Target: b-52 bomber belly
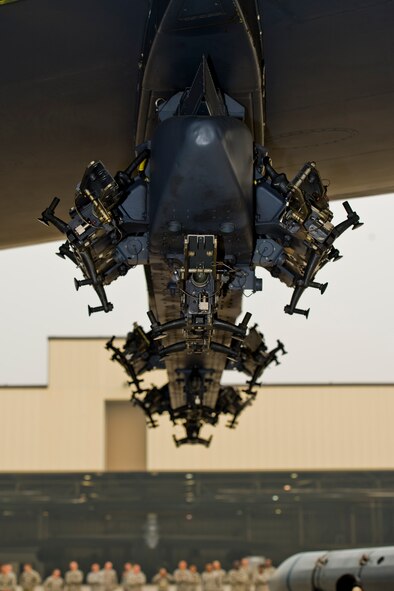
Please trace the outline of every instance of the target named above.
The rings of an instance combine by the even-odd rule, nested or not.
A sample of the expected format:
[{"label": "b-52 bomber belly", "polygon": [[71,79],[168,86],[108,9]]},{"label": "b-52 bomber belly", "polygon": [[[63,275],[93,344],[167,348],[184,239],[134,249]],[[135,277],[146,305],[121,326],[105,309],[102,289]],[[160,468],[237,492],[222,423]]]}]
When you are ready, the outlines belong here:
[{"label": "b-52 bomber belly", "polygon": [[150,18],[147,23],[145,39],[141,55],[141,77],[139,89],[139,104],[137,120],[136,146],[151,139],[158,123],[157,104],[171,99],[165,110],[171,112],[171,106],[185,89],[190,87],[203,55],[209,58],[222,92],[227,94],[234,108],[238,104],[242,105],[245,122],[256,142],[263,143],[264,133],[264,70],[262,40],[260,0],[151,0]]},{"label": "b-52 bomber belly", "polygon": [[[144,264],[149,296],[151,330],[147,333],[137,323],[121,348],[116,347],[112,338],[106,346],[127,372],[133,385],[132,400],[144,410],[151,426],[156,426],[156,416],[166,413],[174,423],[184,425],[187,435],[175,443],[210,444],[199,435],[203,424],[215,425],[222,414],[230,416],[229,427],[235,426],[239,415],[253,400],[263,370],[285,352],[282,342],[269,352],[256,325],[248,329],[249,312],[237,324],[243,291],[260,291],[263,285],[254,272],[260,265],[294,290],[286,313],[309,315],[297,305],[308,286],[324,292],[326,286],[315,281],[316,272],[331,260],[341,258],[333,243],[347,228],[360,226],[358,215],[345,202],[346,220],[334,227],[326,191],[314,162],[307,162],[291,181],[276,171],[263,144],[263,70],[258,5],[247,1],[156,0],[152,7],[142,62],[136,156],[127,169],[112,176],[100,161],[90,163],[78,187],[68,223],[55,216],[58,198],[42,213],[42,222],[54,224],[67,237],[58,254],[73,261],[83,271],[84,279],[75,286],[93,285],[101,304],[88,312],[111,311],[112,305],[107,299],[104,287],[139,264]],[[160,388],[143,389],[141,375],[155,368],[166,368],[169,383]],[[224,369],[238,370],[250,377],[244,390],[219,384]]]}]

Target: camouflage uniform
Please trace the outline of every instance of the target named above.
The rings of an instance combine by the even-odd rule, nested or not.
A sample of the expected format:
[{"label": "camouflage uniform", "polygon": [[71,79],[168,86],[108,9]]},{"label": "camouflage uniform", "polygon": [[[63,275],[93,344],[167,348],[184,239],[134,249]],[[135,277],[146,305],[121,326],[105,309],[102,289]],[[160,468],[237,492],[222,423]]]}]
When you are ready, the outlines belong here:
[{"label": "camouflage uniform", "polygon": [[162,575],[159,573],[153,577],[152,582],[157,587],[157,591],[168,591],[169,587],[173,580],[172,576],[167,573],[166,575]]},{"label": "camouflage uniform", "polygon": [[241,567],[238,572],[238,578],[239,584],[238,591],[250,591],[252,584],[252,575],[251,571],[247,568],[241,566]]},{"label": "camouflage uniform", "polygon": [[201,584],[201,577],[199,573],[197,572],[193,572],[189,570],[190,580],[188,588],[189,591],[197,591],[198,589]]},{"label": "camouflage uniform", "polygon": [[16,578],[15,573],[11,572],[7,573],[0,573],[0,591],[16,591],[17,586],[17,582]]},{"label": "camouflage uniform", "polygon": [[121,582],[120,584],[124,591],[127,591],[127,579],[129,574],[132,573],[132,570],[124,570],[121,577]]},{"label": "camouflage uniform", "polygon": [[231,591],[235,591],[236,590],[237,576],[238,570],[234,569],[230,569],[228,572],[226,582],[230,585]]},{"label": "camouflage uniform", "polygon": [[273,577],[276,572],[276,567],[272,566],[270,566],[265,568],[265,571],[269,579],[269,580]]},{"label": "camouflage uniform", "polygon": [[131,571],[126,573],[125,574],[123,580],[123,587],[125,591],[142,591],[142,587],[146,584],[146,577],[143,572],[135,573]]},{"label": "camouflage uniform", "polygon": [[176,569],[173,574],[173,578],[176,585],[176,591],[190,591],[191,577],[191,572],[187,569]]},{"label": "camouflage uniform", "polygon": [[81,587],[83,582],[83,574],[81,570],[78,569],[74,571],[70,570],[65,573],[65,583],[68,591],[81,591]]},{"label": "camouflage uniform", "polygon": [[114,591],[114,590],[118,585],[118,577],[116,571],[113,569],[102,569],[100,573],[102,578],[102,584],[104,591]]},{"label": "camouflage uniform", "polygon": [[215,572],[216,571],[206,571],[201,574],[202,583],[202,587],[203,591],[217,591],[218,589],[218,578]]},{"label": "camouflage uniform", "polygon": [[103,591],[104,589],[103,578],[102,571],[92,571],[88,573],[86,581],[89,586],[91,590],[92,591]]},{"label": "camouflage uniform", "polygon": [[228,581],[231,587],[232,591],[250,591],[250,580],[248,571],[242,568],[237,569],[233,569],[229,571],[228,577]]},{"label": "camouflage uniform", "polygon": [[41,578],[40,574],[36,571],[32,569],[32,570],[28,571],[24,571],[20,576],[19,583],[23,590],[24,591],[33,591],[35,587],[41,584]]},{"label": "camouflage uniform", "polygon": [[224,585],[226,581],[226,572],[222,569],[214,569],[211,573],[215,576],[216,582],[216,587],[217,591],[223,591]]},{"label": "camouflage uniform", "polygon": [[264,570],[263,572],[257,572],[254,577],[254,579],[255,591],[269,591],[268,583],[270,578],[269,574]]},{"label": "camouflage uniform", "polygon": [[45,580],[43,584],[44,590],[47,591],[62,591],[64,586],[64,579],[61,577],[48,576]]}]

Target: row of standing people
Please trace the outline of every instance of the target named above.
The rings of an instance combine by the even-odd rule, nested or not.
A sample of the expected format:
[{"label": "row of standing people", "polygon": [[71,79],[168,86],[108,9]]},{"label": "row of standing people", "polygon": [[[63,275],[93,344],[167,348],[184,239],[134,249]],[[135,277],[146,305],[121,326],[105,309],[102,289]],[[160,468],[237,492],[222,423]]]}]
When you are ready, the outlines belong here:
[{"label": "row of standing people", "polygon": [[[72,561],[63,578],[60,569],[54,569],[51,575],[42,581],[40,574],[32,568],[31,564],[27,563],[23,566],[23,570],[19,578],[19,584],[23,591],[33,591],[38,586],[42,584],[45,591],[61,591],[65,588],[69,591],[80,591],[84,580],[84,575],[76,561]],[[91,587],[92,591],[114,591],[118,586],[118,578],[111,562],[107,562],[102,570],[98,564],[92,565],[92,569],[87,578],[87,584]],[[11,564],[2,564],[0,571],[0,591],[16,591],[18,582]],[[136,564],[134,568],[136,571]]]},{"label": "row of standing people", "polygon": [[[27,563],[23,566],[23,570],[19,578],[19,585],[23,587],[23,591],[34,591],[35,587],[41,584],[42,581],[39,573],[33,569],[31,564]],[[1,564],[0,573],[0,591],[16,591],[18,581],[16,576],[12,569],[12,565],[8,563]]]},{"label": "row of standing people", "polygon": [[[235,562],[232,569],[227,573],[223,570],[219,561],[214,561],[205,565],[204,572],[200,574],[195,564],[188,566],[185,560],[180,561],[176,570],[171,575],[164,567],[151,579],[159,591],[167,591],[170,585],[175,585],[178,591],[222,591],[225,584],[230,585],[232,591],[251,591],[252,587],[257,591],[268,591],[268,583],[275,570],[269,558],[257,567],[257,571],[251,571],[247,559]],[[92,591],[113,591],[120,585],[124,591],[142,591],[142,587],[146,584],[146,577],[138,564],[125,563],[120,583],[112,563],[107,561],[102,569],[98,563],[92,564],[91,569],[86,578],[86,582]],[[45,591],[75,591],[81,591],[81,587],[84,581],[84,575],[76,561],[72,561],[63,578],[60,569],[55,569],[50,576],[44,580],[43,585]],[[25,564],[19,579],[19,584],[24,591],[32,591],[43,582],[38,572],[33,569],[31,564]],[[3,564],[0,571],[0,591],[16,591],[17,580],[10,564]]]},{"label": "row of standing people", "polygon": [[219,561],[214,561],[205,565],[204,571],[200,574],[195,566],[191,565],[188,569],[186,561],[181,561],[173,576],[167,575],[167,585],[159,587],[159,574],[153,580],[158,586],[160,591],[166,591],[170,583],[175,583],[177,591],[197,591],[197,589],[202,589],[202,591],[223,591],[224,585],[229,585],[232,591],[252,591],[269,591],[268,584],[276,569],[274,568],[270,559],[266,559],[264,563],[258,565],[257,570],[251,570],[248,559],[245,558],[240,561],[235,561],[232,569],[227,572],[223,570]]},{"label": "row of standing people", "polygon": [[[120,586],[126,591],[140,591],[146,582],[146,576],[142,571],[140,565],[127,562],[124,566],[122,577],[119,583],[117,572],[113,567],[112,562],[107,561],[101,570],[99,563],[92,563],[90,572],[86,575],[86,583],[90,588],[91,591],[113,591]],[[55,569],[50,577],[44,581],[44,591],[62,591],[64,586],[67,591],[81,591],[81,587],[84,581],[84,574],[79,568],[77,562],[73,561],[70,566],[63,579],[59,569]]]},{"label": "row of standing people", "polygon": [[[178,567],[173,574],[169,573],[166,568],[160,568],[152,580],[158,591],[168,591],[170,585],[175,585],[177,591],[223,591],[224,585],[229,585],[232,591],[251,591],[253,586],[254,591],[268,591],[268,583],[275,571],[270,559],[259,565],[256,571],[251,571],[247,559],[235,562],[232,569],[227,573],[223,570],[219,561],[214,561],[205,565],[204,572],[200,573],[195,565],[188,566],[187,562],[183,560],[179,562]],[[103,569],[96,563],[91,566],[91,570],[86,577],[86,582],[90,587],[92,591],[112,591],[120,585],[124,591],[141,591],[147,580],[145,575],[142,571],[140,565],[127,562],[124,566],[124,570],[120,583],[111,562],[106,562]],[[68,591],[80,591],[80,587],[83,581],[83,575],[74,561],[65,575],[64,582],[57,585],[52,585],[52,577],[48,578],[44,584],[46,591],[60,591],[63,583],[65,583]]]}]

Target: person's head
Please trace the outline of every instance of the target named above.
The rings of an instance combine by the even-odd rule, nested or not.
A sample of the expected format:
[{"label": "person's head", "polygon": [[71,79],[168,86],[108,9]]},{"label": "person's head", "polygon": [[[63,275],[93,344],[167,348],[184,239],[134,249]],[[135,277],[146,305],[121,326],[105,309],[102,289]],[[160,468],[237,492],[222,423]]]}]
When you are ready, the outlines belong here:
[{"label": "person's head", "polygon": [[166,576],[167,576],[167,569],[163,567],[162,566],[159,570],[159,575],[163,577]]},{"label": "person's head", "polygon": [[135,574],[139,574],[141,571],[141,566],[139,564],[135,564],[133,568],[134,575]]},{"label": "person's head", "polygon": [[130,572],[133,568],[133,564],[130,562],[126,562],[124,565],[124,571],[126,572]]},{"label": "person's head", "polygon": [[55,578],[60,578],[61,574],[61,573],[60,569],[54,569],[52,572],[52,576]]},{"label": "person's head", "polygon": [[105,561],[104,568],[106,570],[112,570],[113,568],[113,563],[111,561],[107,561],[106,563]]},{"label": "person's head", "polygon": [[233,562],[233,569],[235,570],[239,570],[240,566],[240,562],[237,560]]},{"label": "person's head", "polygon": [[0,571],[2,574],[6,574],[7,572],[7,566],[6,564],[2,564],[0,570]]},{"label": "person's head", "polygon": [[205,566],[205,571],[208,572],[212,572],[213,568],[213,567],[212,563],[207,563]]},{"label": "person's head", "polygon": [[194,574],[197,573],[197,566],[193,564],[191,564],[189,568],[190,572]]},{"label": "person's head", "polygon": [[258,572],[261,573],[263,572],[265,568],[265,564],[259,564],[258,567]]},{"label": "person's head", "polygon": [[91,571],[94,572],[99,572],[100,570],[100,565],[97,563],[93,563],[91,566]]},{"label": "person's head", "polygon": [[75,561],[71,561],[69,565],[69,567],[71,571],[75,571],[78,570],[78,563]]},{"label": "person's head", "polygon": [[242,568],[247,569],[249,566],[249,560],[247,558],[243,558],[241,561],[241,564]]},{"label": "person's head", "polygon": [[187,568],[187,562],[185,560],[181,560],[178,564],[179,571],[180,570],[186,570]]},{"label": "person's head", "polygon": [[26,572],[31,572],[32,570],[32,565],[29,563],[25,563],[23,566],[23,571]]},{"label": "person's head", "polygon": [[5,573],[8,574],[12,572],[13,570],[13,568],[11,564],[9,563],[7,563],[4,565],[5,569]]},{"label": "person's head", "polygon": [[212,562],[213,569],[216,570],[221,570],[221,565],[220,561],[216,560]]}]

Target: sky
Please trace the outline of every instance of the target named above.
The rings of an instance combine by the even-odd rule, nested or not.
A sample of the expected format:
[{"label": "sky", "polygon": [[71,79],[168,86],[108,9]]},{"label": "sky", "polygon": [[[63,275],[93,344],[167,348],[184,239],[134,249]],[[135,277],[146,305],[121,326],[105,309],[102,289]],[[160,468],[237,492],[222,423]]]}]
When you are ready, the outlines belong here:
[{"label": "sky", "polygon": [[[344,257],[340,261],[328,264],[317,276],[317,281],[330,283],[323,297],[317,290],[307,290],[301,301],[301,308],[311,308],[309,319],[284,314],[283,308],[290,300],[292,291],[270,275],[261,268],[258,275],[263,278],[263,291],[243,299],[243,312],[252,312],[251,324],[258,323],[269,347],[275,346],[277,337],[284,343],[288,352],[280,366],[268,368],[262,381],[269,384],[348,383],[394,383],[394,284],[393,243],[394,195],[386,195],[350,200],[365,225],[356,231],[348,231],[335,242]],[[115,309],[109,314],[100,313],[88,316],[87,305],[99,305],[93,288],[85,287],[75,292],[73,278],[82,276],[72,263],[54,255],[60,243],[52,243],[0,251],[0,269],[2,280],[0,296],[0,385],[42,385],[47,383],[48,367],[48,337],[99,336],[126,335],[135,320],[148,330],[146,285],[142,266],[130,271],[106,289]],[[346,215],[340,202],[333,202],[334,223],[341,221]],[[241,383],[234,372],[226,372],[225,381],[229,383]]]}]

